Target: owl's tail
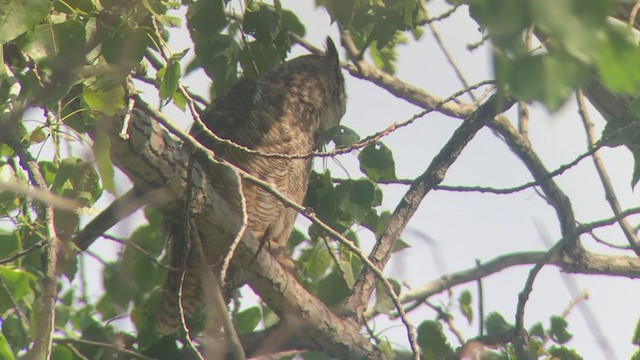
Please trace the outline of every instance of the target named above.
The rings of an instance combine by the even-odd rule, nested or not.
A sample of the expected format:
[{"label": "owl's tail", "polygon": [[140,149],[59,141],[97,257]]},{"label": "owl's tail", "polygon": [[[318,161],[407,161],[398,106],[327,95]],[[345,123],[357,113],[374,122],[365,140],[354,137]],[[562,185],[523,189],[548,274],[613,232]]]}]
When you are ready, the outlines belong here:
[{"label": "owl's tail", "polygon": [[[187,256],[185,271],[181,270],[183,266],[183,257],[185,253],[186,242],[184,239],[184,231],[182,226],[177,224],[172,224],[169,226],[170,240],[170,254],[171,258],[170,265],[173,270],[168,271],[161,300],[156,316],[157,328],[160,333],[167,334],[177,331],[181,326],[180,310],[179,309],[181,303],[183,311],[186,316],[192,316],[196,311],[202,307],[204,302],[200,276],[199,275],[201,265],[198,257],[191,250]],[[182,279],[182,290],[180,295],[180,287]]]}]

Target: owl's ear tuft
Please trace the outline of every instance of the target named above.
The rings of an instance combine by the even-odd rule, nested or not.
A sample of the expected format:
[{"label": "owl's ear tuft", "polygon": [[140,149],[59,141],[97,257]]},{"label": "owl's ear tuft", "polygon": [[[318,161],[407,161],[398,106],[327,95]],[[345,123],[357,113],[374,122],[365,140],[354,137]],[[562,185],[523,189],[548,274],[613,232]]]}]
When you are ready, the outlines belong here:
[{"label": "owl's ear tuft", "polygon": [[339,63],[339,58],[338,53],[336,47],[334,43],[330,37],[327,37],[326,42],[326,56],[329,61],[334,62],[337,64]]}]

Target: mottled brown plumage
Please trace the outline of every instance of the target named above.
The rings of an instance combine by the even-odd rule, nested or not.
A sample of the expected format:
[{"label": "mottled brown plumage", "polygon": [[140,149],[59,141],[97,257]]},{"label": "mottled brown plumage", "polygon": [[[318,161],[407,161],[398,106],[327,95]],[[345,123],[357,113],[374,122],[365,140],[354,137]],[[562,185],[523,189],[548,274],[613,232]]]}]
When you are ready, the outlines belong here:
[{"label": "mottled brown plumage", "polygon": [[[219,136],[261,153],[302,154],[318,149],[320,136],[324,131],[337,125],[345,111],[346,99],[337,51],[332,41],[327,39],[327,54],[302,56],[285,63],[268,73],[255,79],[244,79],[232,87],[208,108],[202,118],[206,126]],[[281,159],[251,154],[231,146],[215,142],[196,130],[191,130],[195,138],[214,151],[217,156],[272,184],[282,193],[297,203],[301,203],[306,192],[313,159]],[[266,191],[244,180],[243,189],[248,217],[248,230],[272,251],[285,246],[293,227],[297,212],[287,207]],[[175,331],[180,324],[177,311],[179,277],[177,273],[169,273],[161,306],[158,327],[163,332]],[[201,306],[202,296],[198,277],[187,273],[183,285],[183,305],[186,312],[191,313]],[[178,224],[173,246],[174,260],[172,266],[180,267],[180,241],[180,228]],[[228,234],[204,234],[203,245],[207,254],[206,244]],[[217,258],[207,260],[214,264],[221,260]],[[196,266],[190,257],[188,267]]]}]

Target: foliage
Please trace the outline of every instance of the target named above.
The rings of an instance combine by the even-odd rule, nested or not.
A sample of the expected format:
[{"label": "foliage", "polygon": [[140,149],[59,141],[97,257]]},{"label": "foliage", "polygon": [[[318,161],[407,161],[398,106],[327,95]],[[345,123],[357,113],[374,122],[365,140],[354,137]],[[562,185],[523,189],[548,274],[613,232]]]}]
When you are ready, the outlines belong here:
[{"label": "foliage", "polygon": [[[296,36],[304,37],[309,30],[296,13],[284,8],[280,2],[245,1],[241,12],[229,12],[229,1],[111,0],[8,0],[0,3],[0,57],[5,65],[0,72],[0,121],[7,138],[16,137],[19,146],[0,139],[0,184],[27,184],[32,179],[17,149],[21,147],[37,155],[37,164],[50,194],[78,205],[75,210],[55,205],[53,226],[62,250],[57,264],[59,292],[55,310],[54,359],[90,359],[124,358],[119,347],[151,357],[174,358],[188,353],[184,343],[174,335],[163,336],[156,332],[153,318],[161,292],[167,262],[161,212],[145,209],[146,222],[129,233],[116,261],[103,261],[101,280],[105,290],[96,300],[76,285],[88,281],[77,250],[71,240],[107,193],[117,195],[116,172],[109,150],[118,145],[99,135],[91,140],[86,132],[106,117],[124,113],[131,103],[127,80],[134,79],[134,84],[150,83],[161,105],[173,104],[186,113],[189,96],[181,87],[185,76],[201,68],[211,81],[210,94],[214,99],[243,77],[257,77],[288,60]],[[557,111],[577,89],[592,82],[596,72],[608,91],[632,99],[624,115],[608,117],[604,136],[608,146],[626,145],[637,158],[632,184],[640,180],[639,107],[640,71],[640,47],[629,26],[610,17],[618,3],[613,0],[449,0],[450,5],[464,5],[490,41],[496,83],[501,96],[525,102],[539,102],[550,111]],[[24,191],[1,191],[0,196],[0,253],[0,270],[0,313],[2,317],[0,359],[13,359],[24,355],[33,345],[40,297],[43,291],[45,245],[49,242],[41,204]],[[381,140],[365,142],[354,130],[343,126],[332,130],[327,138],[337,150],[359,146],[357,158],[361,174],[356,178],[336,179],[330,170],[313,171],[304,203],[317,217],[358,246],[364,237],[380,239],[393,215],[381,207],[384,194],[380,184],[398,180],[393,151]],[[358,55],[371,57],[373,65],[389,77],[397,72],[398,47],[420,38],[431,18],[418,0],[316,0],[316,4],[351,35]],[[294,256],[297,278],[311,294],[333,309],[345,300],[366,264],[344,245],[327,241],[326,232],[316,223],[291,235],[288,248]],[[443,328],[451,328],[451,320],[462,316],[468,324],[481,321],[487,333],[474,335],[494,339],[499,351],[486,351],[486,358],[515,359],[515,347],[507,341],[516,327],[498,313],[483,314],[475,312],[472,292],[450,290],[450,302],[438,307],[437,316],[417,319],[417,343],[426,359],[455,358],[466,344],[453,345]],[[552,359],[582,359],[568,344],[572,339],[566,317],[553,315],[547,329],[539,321],[529,329],[532,356]],[[243,299],[236,294],[232,315],[238,334],[249,334],[276,324],[278,318],[263,302],[240,307]],[[394,315],[397,309],[382,282],[378,281],[373,316]],[[193,51],[172,53],[167,44],[175,28],[186,26],[194,46]],[[402,354],[402,349],[373,330],[369,335],[386,355]],[[129,315],[135,330],[122,332],[111,320]],[[27,121],[26,109],[35,109],[45,115],[37,121]],[[403,292],[400,280],[390,279],[396,297]],[[198,316],[188,322],[192,331],[204,326]],[[326,358],[329,354],[307,352],[304,359]],[[532,51],[530,43],[533,35],[545,46]],[[396,252],[410,246],[400,240],[393,245]],[[638,328],[632,342],[640,345]],[[184,10],[186,23],[175,12]],[[89,151],[92,161],[81,155]]]}]

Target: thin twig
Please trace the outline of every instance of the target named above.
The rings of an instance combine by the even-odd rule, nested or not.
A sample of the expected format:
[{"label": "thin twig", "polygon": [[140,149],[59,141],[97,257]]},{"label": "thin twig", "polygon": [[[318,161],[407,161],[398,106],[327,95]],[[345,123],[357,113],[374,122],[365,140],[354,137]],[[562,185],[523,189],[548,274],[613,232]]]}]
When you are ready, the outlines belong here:
[{"label": "thin twig", "polygon": [[[29,325],[30,323],[28,319],[25,315],[21,310],[18,304],[11,291],[8,287],[4,279],[5,278],[0,277],[0,284],[7,296],[11,305],[11,307],[14,311],[18,319],[20,324],[19,329],[20,333],[24,339],[29,339]],[[5,315],[3,315],[3,319],[6,319]]]},{"label": "thin twig", "polygon": [[[483,287],[482,278],[478,278],[476,282],[477,286],[478,296],[478,332],[479,336],[484,336],[484,292]],[[481,267],[481,262],[479,259],[475,259],[476,267]]]},{"label": "thin twig", "polygon": [[139,359],[148,360],[155,360],[155,358],[150,357],[114,344],[100,342],[82,339],[66,338],[56,338],[52,340],[58,344],[64,345],[69,344],[77,344],[86,345],[104,348],[108,349],[128,355]]},{"label": "thin twig", "polygon": [[3,259],[0,259],[0,265],[3,265],[14,261],[17,259],[27,255],[35,250],[36,250],[44,246],[47,242],[45,239],[42,239],[37,242],[28,248],[17,252]]},{"label": "thin twig", "polygon": [[630,15],[628,21],[628,26],[631,30],[632,29],[634,28],[635,20],[637,17],[638,12],[640,9],[640,0],[638,0],[634,5],[630,13]]},{"label": "thin twig", "polygon": [[[442,149],[431,162],[425,172],[417,178],[396,208],[391,218],[387,223],[370,254],[370,258],[375,265],[371,269],[384,268],[391,254],[394,243],[416,210],[421,201],[432,188],[442,181],[449,167],[458,157],[464,148],[479,130],[498,113],[510,105],[510,101],[503,101],[501,106],[497,107],[498,98],[494,95],[489,101],[479,108],[477,112],[463,123],[454,133]],[[365,267],[358,278],[351,294],[344,302],[344,306],[355,313],[359,313],[361,308],[366,306],[375,284],[374,279],[368,274],[370,267]]]},{"label": "thin twig", "polygon": [[[210,300],[215,305],[213,310],[216,318],[220,320],[225,333],[231,345],[232,352],[236,360],[242,360],[246,359],[244,349],[236,331],[221,291],[221,287],[213,273],[208,266],[202,270],[200,274],[203,291],[205,295],[205,299]],[[198,255],[202,263],[207,264],[208,262],[205,256],[204,250],[200,236],[196,229],[193,233],[193,243],[194,249]],[[219,355],[218,352],[223,349],[214,347],[210,350]],[[217,324],[213,326],[207,323],[207,330],[212,330]],[[210,359],[214,356],[208,356]]]},{"label": "thin twig", "polygon": [[601,238],[600,236],[596,235],[594,231],[588,231],[588,234],[598,243],[607,246],[611,248],[622,250],[632,250],[630,246],[628,245],[619,245],[611,243]]},{"label": "thin twig", "polygon": [[102,237],[106,239],[117,243],[124,246],[130,247],[134,249],[142,254],[158,266],[169,271],[181,271],[181,269],[177,268],[164,264],[146,250],[139,245],[130,241],[124,240],[112,235],[108,234],[103,234]]},{"label": "thin twig", "polygon": [[588,299],[590,295],[589,289],[585,289],[573,298],[565,308],[561,314],[562,318],[567,318],[569,314],[576,305],[582,301]]},{"label": "thin twig", "polygon": [[[435,40],[438,46],[460,82],[465,88],[469,87],[468,81],[457,64],[455,60],[444,44],[439,32],[434,22],[429,22],[428,25]],[[421,3],[423,10],[427,16],[429,12],[427,6],[426,1],[421,1]],[[468,94],[475,103],[476,98],[472,91],[469,91]],[[455,12],[456,7],[451,10]]]},{"label": "thin twig", "polygon": [[70,343],[69,343],[61,345],[69,349],[70,351],[80,359],[83,360],[91,360],[85,356],[72,344]]},{"label": "thin twig", "polygon": [[440,307],[433,304],[427,301],[423,302],[438,314],[438,318],[444,322],[447,326],[452,334],[454,335],[457,340],[459,344],[463,345],[467,341],[465,341],[464,337],[458,328],[456,326],[453,317]]},{"label": "thin twig", "polygon": [[533,284],[540,270],[547,264],[553,253],[559,249],[563,241],[559,241],[540,259],[530,271],[524,286],[523,290],[519,293],[517,306],[516,310],[514,336],[513,343],[519,359],[530,359],[530,354],[528,348],[528,338],[524,328],[524,314],[527,301],[533,289]]},{"label": "thin twig", "polygon": [[[622,208],[618,200],[614,189],[604,164],[600,156],[599,151],[595,151],[592,155],[593,162],[605,193],[605,197],[614,215],[619,215],[622,210]],[[576,98],[578,103],[578,110],[584,126],[587,138],[589,150],[593,148],[597,142],[593,123],[590,118],[586,105],[583,92],[579,90],[576,94]],[[618,222],[629,244],[636,254],[640,256],[640,240],[635,233],[633,228],[626,218],[621,218]],[[640,4],[640,0],[637,4]]]},{"label": "thin twig", "polygon": [[119,134],[120,138],[123,140],[128,140],[129,137],[128,132],[129,125],[131,117],[135,104],[135,98],[128,98],[127,110],[124,117],[123,118],[123,122],[121,130]]}]

